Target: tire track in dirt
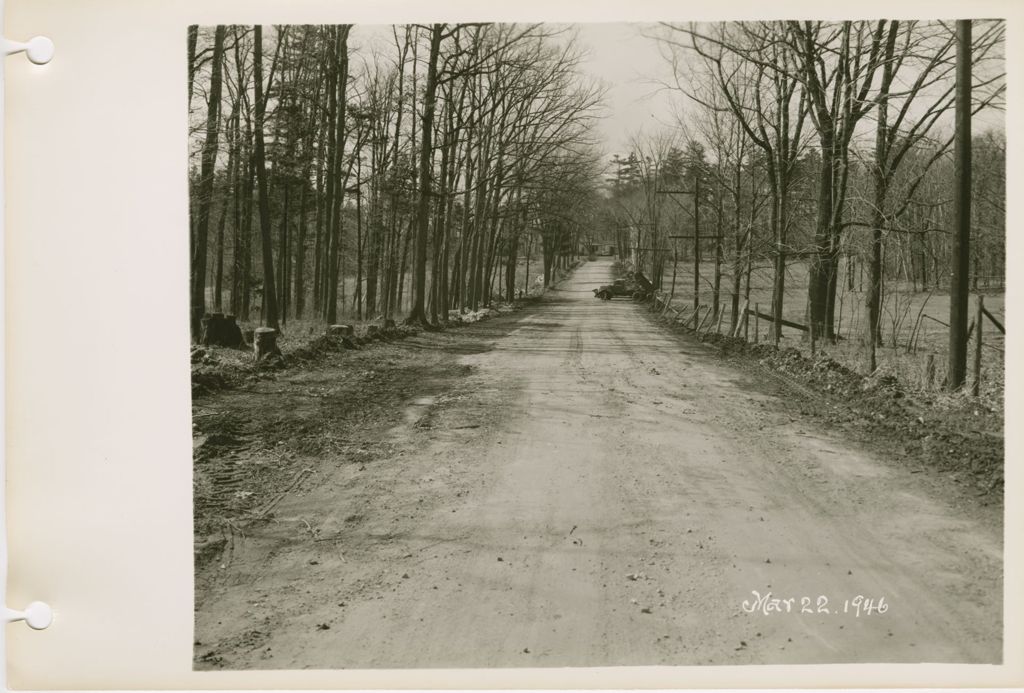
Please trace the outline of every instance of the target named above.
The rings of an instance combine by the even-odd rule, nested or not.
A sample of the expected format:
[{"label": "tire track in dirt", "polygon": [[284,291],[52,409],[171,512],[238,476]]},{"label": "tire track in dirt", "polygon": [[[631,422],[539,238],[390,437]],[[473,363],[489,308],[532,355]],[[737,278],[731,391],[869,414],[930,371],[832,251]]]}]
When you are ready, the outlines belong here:
[{"label": "tire track in dirt", "polygon": [[[539,309],[488,342],[493,347],[457,357],[465,375],[404,400],[412,410],[378,431],[392,454],[358,470],[345,465],[279,505],[280,521],[252,540],[205,595],[197,615],[197,667],[454,667],[950,661],[991,662],[1001,658],[1001,529],[979,523],[922,490],[911,475],[802,420],[784,416],[777,399],[750,386],[747,377],[720,364],[700,345],[663,332],[644,318],[637,304],[594,300],[589,288],[608,279],[607,264],[586,265]],[[793,599],[827,597],[832,607],[859,594],[889,600],[888,613],[863,616],[832,612],[752,613],[742,605],[755,591]],[[325,542],[283,518],[304,518]],[[256,629],[266,635],[251,642],[244,637]]]}]

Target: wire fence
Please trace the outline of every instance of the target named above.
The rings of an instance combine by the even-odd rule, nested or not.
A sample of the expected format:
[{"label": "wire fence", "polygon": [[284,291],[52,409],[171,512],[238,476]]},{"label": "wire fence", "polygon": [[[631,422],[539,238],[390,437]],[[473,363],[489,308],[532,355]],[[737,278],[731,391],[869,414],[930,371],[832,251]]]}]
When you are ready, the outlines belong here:
[{"label": "wire fence", "polygon": [[[944,389],[949,349],[949,289],[914,287],[906,282],[893,282],[884,286],[880,318],[881,341],[875,350],[877,370],[895,376],[907,387],[929,391]],[[771,341],[773,270],[767,267],[752,268],[748,282],[746,274],[740,277],[737,316],[733,315],[735,281],[729,269],[722,265],[718,283],[718,301],[715,309],[714,263],[700,264],[698,309],[694,311],[693,264],[680,262],[673,273],[670,266],[656,295],[657,309],[672,319],[704,334],[711,332],[736,336],[752,343]],[[847,282],[845,272],[838,273],[845,280],[837,283],[834,322],[835,340],[813,342],[806,327],[808,320],[807,263],[791,263],[787,269],[779,346],[793,348],[806,355],[819,352],[865,375],[870,369],[870,349],[866,287],[859,281]],[[1004,386],[1005,352],[1005,308],[1002,277],[978,277],[971,285],[980,287],[971,297],[970,345],[971,388],[982,394],[1001,394]],[[980,314],[983,327],[977,328]]]}]

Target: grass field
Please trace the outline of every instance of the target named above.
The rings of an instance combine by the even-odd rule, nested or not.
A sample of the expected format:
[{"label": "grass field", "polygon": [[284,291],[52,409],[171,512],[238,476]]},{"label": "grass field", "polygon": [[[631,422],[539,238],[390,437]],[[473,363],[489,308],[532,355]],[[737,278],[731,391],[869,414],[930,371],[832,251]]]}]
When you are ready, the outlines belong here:
[{"label": "grass field", "polygon": [[[934,360],[937,374],[932,387],[940,386],[948,357],[948,328],[939,322],[948,323],[950,303],[948,291],[912,291],[908,285],[891,283],[886,286],[881,319],[883,346],[875,351],[880,368],[910,385],[927,389],[926,366],[929,353]],[[836,331],[841,339],[835,344],[818,344],[818,349],[832,358],[862,373],[868,370],[868,349],[865,337],[867,318],[864,293],[857,285],[852,292],[844,282],[838,288],[836,308]],[[987,318],[983,324],[982,389],[1001,392],[1003,385],[1005,338]],[[799,324],[806,324],[807,296],[807,265],[802,263],[791,263],[787,269],[783,318]],[[773,269],[765,267],[753,270],[751,278],[750,308],[758,304],[762,313],[770,313]],[[677,268],[673,307],[693,306],[693,263],[680,261]],[[809,353],[810,347],[805,332],[784,326],[780,346],[794,348]],[[1004,293],[983,291],[985,307],[1005,326]],[[712,298],[713,263],[702,263],[700,303],[710,305]],[[723,321],[723,332],[730,320],[732,276],[723,274],[720,302],[726,311]],[[760,320],[760,335],[754,336],[754,320],[751,316],[748,327],[748,340],[768,340],[769,325],[766,320]],[[664,291],[671,291],[672,268],[665,270]],[[971,294],[969,309],[972,320],[976,309],[976,294]],[[974,339],[969,346],[969,362],[973,359]]]}]

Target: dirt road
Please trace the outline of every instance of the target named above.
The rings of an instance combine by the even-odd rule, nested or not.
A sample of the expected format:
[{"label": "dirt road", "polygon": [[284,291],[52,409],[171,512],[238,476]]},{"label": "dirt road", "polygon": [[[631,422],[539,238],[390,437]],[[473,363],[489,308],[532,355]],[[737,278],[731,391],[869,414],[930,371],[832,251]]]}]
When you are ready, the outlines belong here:
[{"label": "dirt road", "polygon": [[608,263],[587,263],[539,308],[483,334],[457,358],[467,375],[440,385],[424,383],[422,393],[407,402],[402,419],[380,432],[391,454],[373,462],[325,459],[315,480],[287,495],[275,509],[275,520],[255,527],[197,576],[196,668],[390,668],[869,662],[997,662],[1001,660],[1001,527],[971,518],[914,475],[792,416],[772,394],[716,359],[705,346],[663,332],[631,301],[598,302],[590,290],[610,277]]}]

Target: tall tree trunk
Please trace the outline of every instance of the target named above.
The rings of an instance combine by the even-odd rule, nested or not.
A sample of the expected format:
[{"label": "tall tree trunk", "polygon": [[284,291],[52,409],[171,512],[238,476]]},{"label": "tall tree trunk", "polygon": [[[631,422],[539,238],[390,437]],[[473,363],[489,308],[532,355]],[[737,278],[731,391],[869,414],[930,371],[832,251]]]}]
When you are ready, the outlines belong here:
[{"label": "tall tree trunk", "polygon": [[363,255],[364,241],[363,237],[362,191],[361,160],[357,152],[356,166],[357,170],[356,177],[356,218],[357,270],[354,297],[354,303],[358,319],[362,321],[363,313]]},{"label": "tall tree trunk", "polygon": [[[386,277],[386,296],[384,304],[384,313],[386,318],[390,318],[396,310],[400,312],[400,285],[398,255],[398,246],[402,237],[399,211],[400,187],[396,185],[391,187],[389,198],[389,212],[387,254],[389,270]],[[408,51],[411,43],[411,28],[407,27],[398,65],[397,81],[398,85],[398,96],[394,128],[392,138],[391,166],[393,175],[397,176],[401,168],[400,156],[405,95],[405,68]],[[413,75],[412,100],[415,104],[416,92],[416,57],[414,53],[413,60]],[[416,120],[414,108],[411,121],[410,145],[414,148]]]},{"label": "tall tree trunk", "polygon": [[442,263],[441,255],[445,250],[444,238],[446,234],[444,224],[448,184],[448,163],[449,149],[445,144],[442,148],[442,156],[440,168],[441,176],[439,188],[442,193],[435,207],[431,262],[431,286],[429,306],[429,318],[432,323],[437,324],[439,308],[443,313],[447,309],[442,305],[438,306],[445,282],[441,269]]},{"label": "tall tree trunk", "polygon": [[380,263],[381,259],[378,251],[380,230],[379,217],[381,205],[380,196],[380,171],[381,167],[378,156],[379,144],[375,143],[371,145],[371,157],[369,209],[366,232],[365,247],[366,252],[365,269],[366,278],[365,287],[365,316],[369,318],[376,314],[378,300],[378,284]]},{"label": "tall tree trunk", "polygon": [[193,241],[191,270],[191,327],[193,339],[197,341],[201,338],[202,320],[205,310],[207,244],[214,183],[215,166],[218,144],[218,124],[220,109],[224,44],[226,27],[219,24],[215,30],[215,39],[206,126],[206,136],[201,155],[201,167],[197,205],[196,228]]},{"label": "tall tree trunk", "polygon": [[189,25],[187,32],[188,68],[188,101],[190,107],[194,89],[194,78],[196,67],[196,53],[198,38],[198,25]]},{"label": "tall tree trunk", "polygon": [[280,285],[278,301],[279,307],[279,317],[282,323],[287,323],[288,302],[289,272],[288,273],[290,252],[289,247],[290,243],[289,234],[289,202],[290,188],[289,181],[282,177],[283,197],[283,208],[279,235],[278,274]]},{"label": "tall tree trunk", "polygon": [[456,275],[458,282],[455,286],[457,306],[461,311],[468,307],[468,286],[467,279],[470,254],[470,248],[472,240],[471,233],[470,216],[472,207],[470,194],[475,181],[474,174],[473,149],[474,145],[473,130],[467,131],[464,158],[464,192],[462,196],[462,207],[458,264]]},{"label": "tall tree trunk", "polygon": [[525,207],[522,206],[522,188],[520,185],[516,192],[516,206],[522,213],[519,222],[511,233],[508,244],[508,254],[506,262],[505,279],[505,287],[506,299],[509,303],[513,302],[515,298],[516,278],[516,271],[518,259],[518,252],[521,232],[525,222]]},{"label": "tall tree trunk", "polygon": [[237,113],[233,110],[231,115],[227,120],[228,160],[224,175],[222,190],[221,213],[218,224],[214,299],[215,311],[223,312],[224,269],[225,251],[225,231],[229,207],[229,200],[233,197],[232,190],[234,185],[233,176],[237,155],[233,124],[237,117]]},{"label": "tall tree trunk", "polygon": [[337,111],[337,94],[336,87],[337,71],[334,56],[335,42],[328,42],[325,70],[327,74],[327,107],[321,123],[321,142],[326,141],[326,146],[319,147],[319,157],[317,175],[317,210],[314,252],[314,270],[313,309],[319,318],[324,316],[324,299],[325,272],[324,263],[326,240],[330,224],[329,219],[334,190],[334,158],[336,154],[335,129],[334,125]]},{"label": "tall tree trunk", "polygon": [[525,274],[524,281],[525,291],[528,296],[530,292],[529,272],[531,256],[533,248],[533,238],[527,229],[527,239],[525,257]]},{"label": "tall tree trunk", "polygon": [[469,306],[472,311],[478,311],[480,304],[481,294],[483,290],[482,281],[482,266],[486,248],[485,230],[486,226],[486,212],[488,199],[492,186],[488,185],[488,176],[490,172],[490,157],[494,120],[492,116],[490,126],[486,128],[478,162],[480,167],[477,172],[478,184],[478,189],[475,195],[473,217],[473,237],[469,268],[468,288]]},{"label": "tall tree trunk", "polygon": [[717,317],[720,306],[721,276],[722,254],[723,226],[723,217],[724,213],[723,206],[724,200],[721,187],[719,184],[716,194],[717,201],[716,214],[716,229],[714,266],[713,287],[713,316]]},{"label": "tall tree trunk", "polygon": [[785,203],[788,198],[788,180],[777,172],[770,183],[773,189],[771,205],[772,224],[774,228],[775,243],[773,289],[771,305],[773,320],[771,330],[773,342],[778,345],[782,332],[782,324],[785,295],[785,286],[787,255],[787,243],[788,207]]},{"label": "tall tree trunk", "polygon": [[254,212],[255,200],[254,196],[255,184],[255,163],[253,153],[251,129],[247,121],[246,132],[246,141],[251,144],[246,148],[247,158],[247,164],[245,170],[244,222],[242,234],[243,251],[242,256],[242,287],[241,291],[242,307],[239,316],[240,320],[248,320],[251,310],[253,256],[252,258]]},{"label": "tall tree trunk", "polygon": [[236,107],[235,116],[232,131],[232,141],[235,152],[234,161],[234,169],[230,171],[233,209],[232,214],[232,249],[230,303],[230,312],[237,316],[241,307],[241,251],[242,221],[241,204],[242,192],[241,163],[242,157],[241,148],[240,117]]},{"label": "tall tree trunk", "polygon": [[869,350],[869,371],[874,372],[876,368],[876,346],[881,344],[880,318],[882,295],[882,248],[889,175],[889,137],[888,108],[889,92],[894,76],[894,56],[898,23],[894,21],[891,26],[885,49],[885,56],[882,67],[882,79],[878,96],[874,169],[872,173],[873,193],[871,247],[869,255],[869,284],[866,299],[868,316],[867,339]]},{"label": "tall tree trunk", "polygon": [[326,318],[329,325],[337,322],[337,310],[341,236],[342,234],[344,187],[341,172],[346,135],[345,130],[347,88],[348,74],[348,55],[347,40],[351,25],[346,25],[339,28],[337,59],[339,63],[338,96],[338,106],[336,144],[337,151],[335,177],[336,192],[332,217],[328,265],[329,274]]},{"label": "tall tree trunk", "polygon": [[[228,209],[228,200],[229,190],[227,182],[224,183],[225,192],[218,223],[216,258],[216,267],[214,285],[214,306],[216,311],[223,312],[223,289],[224,267],[225,239],[225,231]],[[230,162],[227,169],[230,170]]]},{"label": "tall tree trunk", "polygon": [[819,187],[817,205],[817,219],[813,242],[813,252],[808,274],[809,328],[813,330],[815,338],[825,338],[831,328],[826,323],[828,308],[828,295],[831,265],[830,260],[833,240],[832,217],[834,205],[834,184],[837,162],[834,140],[829,132],[821,136],[821,163],[819,175]]},{"label": "tall tree trunk", "polygon": [[740,222],[741,214],[741,189],[742,159],[738,159],[733,178],[733,204],[734,256],[732,272],[731,320],[730,324],[731,332],[735,332],[738,323],[741,318],[740,313],[740,300],[741,280],[743,261],[744,239],[745,234],[741,230]]},{"label": "tall tree trunk", "polygon": [[956,101],[954,158],[954,228],[951,264],[952,273],[950,291],[948,389],[956,390],[964,386],[966,379],[968,300],[968,282],[970,247],[971,195],[971,161],[972,157],[971,140],[971,95],[972,83],[971,66],[972,20],[957,20],[956,25],[957,46],[955,95]]},{"label": "tall tree trunk", "polygon": [[427,246],[429,233],[430,202],[432,179],[431,163],[433,124],[436,106],[436,96],[438,77],[438,59],[444,24],[434,24],[431,29],[430,51],[428,61],[428,69],[421,129],[422,133],[419,168],[419,184],[420,192],[417,208],[417,228],[415,266],[414,299],[412,308],[407,323],[419,322],[425,325],[429,325],[425,311]]},{"label": "tall tree trunk", "polygon": [[296,246],[294,288],[293,287],[296,319],[302,319],[305,305],[305,280],[304,276],[307,229],[307,205],[308,171],[303,179],[303,183],[300,195],[299,228],[299,234]]},{"label": "tall tree trunk", "polygon": [[415,217],[410,217],[408,228],[403,240],[401,257],[399,265],[397,295],[397,307],[400,312],[403,300],[403,291],[406,279],[408,264],[409,249],[414,235],[415,223]]},{"label": "tall tree trunk", "polygon": [[254,127],[255,141],[254,155],[257,180],[264,280],[263,293],[263,313],[265,326],[279,330],[277,299],[275,284],[272,243],[272,237],[263,130],[264,126],[266,103],[264,96],[262,60],[262,25],[254,25],[254,47],[255,121]]}]

